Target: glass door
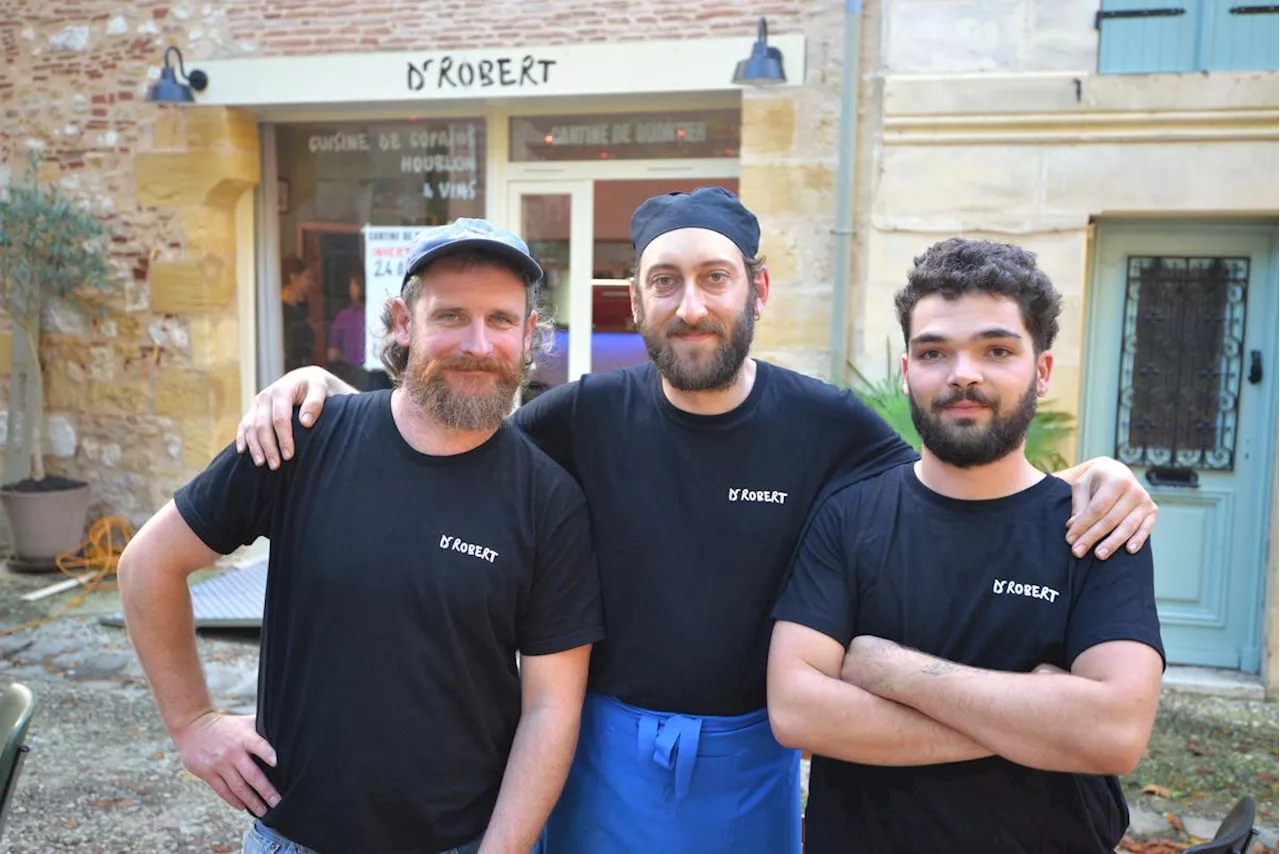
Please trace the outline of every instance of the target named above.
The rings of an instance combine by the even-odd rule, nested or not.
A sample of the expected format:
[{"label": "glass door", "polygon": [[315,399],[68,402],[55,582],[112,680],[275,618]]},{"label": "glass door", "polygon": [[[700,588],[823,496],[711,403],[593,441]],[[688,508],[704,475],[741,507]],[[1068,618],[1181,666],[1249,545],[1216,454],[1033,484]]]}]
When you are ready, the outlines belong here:
[{"label": "glass door", "polygon": [[634,271],[635,259],[630,237],[630,219],[636,208],[648,198],[672,192],[690,192],[704,186],[719,186],[737,194],[738,180],[732,177],[650,178],[596,179],[592,182],[594,205],[592,240],[592,258],[591,371],[604,372],[648,361],[649,357],[643,340],[633,321],[628,281]]},{"label": "glass door", "polygon": [[738,179],[723,176],[700,178],[585,178],[574,180],[514,180],[509,183],[507,221],[526,242],[547,274],[542,299],[556,326],[555,352],[541,357],[525,401],[546,389],[594,372],[606,372],[648,360],[645,344],[633,321],[628,283],[635,261],[629,235],[630,217],[639,204],[649,197],[671,192],[689,192],[701,186],[719,185],[737,193]]},{"label": "glass door", "polygon": [[509,183],[507,222],[528,244],[533,255],[545,271],[541,302],[545,313],[549,312],[555,327],[555,346],[552,354],[540,356],[525,401],[547,389],[578,378],[591,371],[592,299],[592,229],[593,209],[592,182],[588,180],[572,181],[513,181]]}]

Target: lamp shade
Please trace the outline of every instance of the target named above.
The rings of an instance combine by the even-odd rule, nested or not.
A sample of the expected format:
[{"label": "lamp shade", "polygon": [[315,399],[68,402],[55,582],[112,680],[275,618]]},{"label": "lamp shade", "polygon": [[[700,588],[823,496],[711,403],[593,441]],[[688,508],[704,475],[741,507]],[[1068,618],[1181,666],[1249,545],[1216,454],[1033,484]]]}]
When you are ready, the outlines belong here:
[{"label": "lamp shade", "polygon": [[767,25],[765,19],[761,18],[759,24],[759,34],[749,57],[737,63],[733,77],[733,84],[763,86],[783,84],[787,81],[783,63],[783,57],[779,48],[767,46]]},{"label": "lamp shade", "polygon": [[161,71],[160,79],[148,89],[147,100],[151,102],[170,103],[190,103],[196,100],[190,87],[177,81],[174,69],[166,65]]}]

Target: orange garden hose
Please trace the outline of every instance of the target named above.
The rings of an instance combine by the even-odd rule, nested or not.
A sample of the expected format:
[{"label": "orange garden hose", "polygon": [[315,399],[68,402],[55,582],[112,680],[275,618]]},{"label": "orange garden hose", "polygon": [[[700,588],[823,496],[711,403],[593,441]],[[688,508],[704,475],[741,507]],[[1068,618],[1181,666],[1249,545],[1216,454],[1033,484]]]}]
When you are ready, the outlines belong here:
[{"label": "orange garden hose", "polygon": [[[82,592],[62,605],[62,612],[81,606],[95,591],[113,588],[120,555],[136,530],[127,520],[117,516],[101,517],[90,526],[86,537],[78,548],[56,555],[55,564],[62,573],[81,582]],[[8,635],[49,622],[62,614],[51,614],[0,630],[0,636]]]}]

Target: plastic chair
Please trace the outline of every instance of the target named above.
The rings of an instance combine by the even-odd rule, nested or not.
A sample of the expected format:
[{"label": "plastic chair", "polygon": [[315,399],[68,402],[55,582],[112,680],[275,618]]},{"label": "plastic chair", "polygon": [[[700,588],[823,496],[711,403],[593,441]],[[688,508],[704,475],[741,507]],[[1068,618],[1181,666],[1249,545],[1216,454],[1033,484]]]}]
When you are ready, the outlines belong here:
[{"label": "plastic chair", "polygon": [[1220,825],[1213,840],[1187,848],[1183,854],[1248,854],[1258,833],[1254,826],[1255,816],[1255,804],[1252,798],[1245,796],[1231,810]]},{"label": "plastic chair", "polygon": [[33,693],[24,685],[13,683],[0,691],[0,731],[4,736],[3,751],[0,755],[0,835],[2,835],[10,804],[28,747],[22,743],[27,731],[35,705]]}]

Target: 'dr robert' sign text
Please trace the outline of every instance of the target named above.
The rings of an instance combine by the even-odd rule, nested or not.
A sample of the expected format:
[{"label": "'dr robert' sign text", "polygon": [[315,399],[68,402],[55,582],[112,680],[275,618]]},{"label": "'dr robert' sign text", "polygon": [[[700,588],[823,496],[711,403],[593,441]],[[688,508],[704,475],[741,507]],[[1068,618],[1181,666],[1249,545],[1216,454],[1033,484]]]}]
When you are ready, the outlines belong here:
[{"label": "'dr robert' sign text", "polygon": [[407,66],[407,83],[409,91],[416,92],[429,88],[440,90],[450,88],[520,88],[547,85],[551,78],[551,70],[558,60],[539,58],[529,53],[521,57],[506,57],[476,60],[464,59],[450,55],[423,60],[419,65],[411,62]]}]

